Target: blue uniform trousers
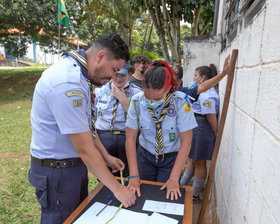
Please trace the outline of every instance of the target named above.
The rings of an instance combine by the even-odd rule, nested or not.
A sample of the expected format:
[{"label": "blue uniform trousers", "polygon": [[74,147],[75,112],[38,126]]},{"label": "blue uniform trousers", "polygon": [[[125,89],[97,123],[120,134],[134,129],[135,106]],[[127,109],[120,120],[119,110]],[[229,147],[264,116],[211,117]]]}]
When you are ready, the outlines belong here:
[{"label": "blue uniform trousers", "polygon": [[156,160],[155,155],[152,154],[145,149],[140,145],[138,145],[137,153],[137,157],[138,167],[140,179],[153,181],[160,182],[166,182],[169,178],[171,172],[175,162],[177,155],[176,153],[169,154],[165,154],[164,159],[165,160],[162,160],[162,156],[159,156],[159,159],[157,163]]},{"label": "blue uniform trousers", "polygon": [[[123,172],[123,176],[125,177],[129,176],[129,172],[128,165],[125,148],[125,143],[126,139],[125,135],[120,134],[104,133],[98,133],[98,135],[102,143],[110,155],[111,155],[118,158],[124,162],[125,166],[125,168]],[[118,172],[114,174],[116,176],[120,176],[119,172]]]},{"label": "blue uniform trousers", "polygon": [[76,166],[64,168],[52,168],[46,167],[32,161],[31,162],[31,167],[28,173],[28,177],[29,181],[35,188],[35,192],[37,199],[41,206],[41,224],[60,224],[64,222],[67,218],[76,208],[88,195],[88,179],[87,168],[83,162]]}]

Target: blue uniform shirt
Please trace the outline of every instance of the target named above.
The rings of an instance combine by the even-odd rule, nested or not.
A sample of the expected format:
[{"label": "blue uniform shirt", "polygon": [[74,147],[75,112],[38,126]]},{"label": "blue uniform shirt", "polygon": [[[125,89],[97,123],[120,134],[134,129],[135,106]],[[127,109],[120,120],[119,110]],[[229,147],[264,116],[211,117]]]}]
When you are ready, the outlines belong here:
[{"label": "blue uniform shirt", "polygon": [[194,113],[205,115],[206,114],[217,114],[219,110],[219,98],[217,93],[214,87],[213,87],[210,89],[200,94],[197,101],[192,104],[193,109]]},{"label": "blue uniform shirt", "polygon": [[[180,140],[180,132],[185,132],[192,129],[196,127],[197,125],[190,103],[185,98],[185,94],[179,91],[177,91],[172,94],[172,98],[166,115],[162,124],[163,141],[164,149],[164,153],[168,153],[178,151],[181,145]],[[155,122],[152,118],[147,108],[146,103],[144,99],[144,94],[145,93],[141,92],[132,97],[130,105],[128,111],[128,118],[126,122],[126,127],[136,130],[138,129],[137,117],[133,101],[135,101],[137,108],[137,112],[139,115],[140,134],[139,141],[140,145],[151,153],[155,155],[155,143],[156,131]],[[158,109],[154,111],[157,118],[159,118],[164,105],[163,103]]]},{"label": "blue uniform shirt", "polygon": [[[115,97],[113,95],[111,91],[111,85],[112,84],[108,83],[100,87],[95,89],[96,102],[95,105],[96,121],[95,126],[97,130],[110,130],[111,121],[112,117],[112,109],[115,101]],[[127,113],[121,103],[119,101],[118,106],[116,112],[116,117],[114,121],[113,131],[114,130],[125,131],[125,125]],[[142,91],[140,88],[133,84],[129,84],[129,88],[125,91],[127,96],[128,100],[134,95],[139,92]]]},{"label": "blue uniform shirt", "polygon": [[33,98],[33,103],[31,113],[32,136],[31,143],[31,155],[40,159],[61,159],[79,157],[68,135],[69,134],[81,133],[91,130],[89,129],[91,115],[90,102],[90,90],[86,80],[82,74],[80,68],[74,60],[74,59],[68,57],[61,60],[44,71],[35,88]]}]

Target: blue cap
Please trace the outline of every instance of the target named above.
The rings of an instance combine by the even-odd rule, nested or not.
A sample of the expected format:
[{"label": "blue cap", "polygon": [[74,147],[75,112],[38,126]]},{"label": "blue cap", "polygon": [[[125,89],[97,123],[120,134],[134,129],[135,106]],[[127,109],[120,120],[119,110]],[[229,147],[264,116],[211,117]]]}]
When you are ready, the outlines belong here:
[{"label": "blue cap", "polygon": [[129,67],[130,69],[130,61],[127,61],[123,67],[122,67],[120,71],[116,72],[119,74],[126,75],[128,72]]}]

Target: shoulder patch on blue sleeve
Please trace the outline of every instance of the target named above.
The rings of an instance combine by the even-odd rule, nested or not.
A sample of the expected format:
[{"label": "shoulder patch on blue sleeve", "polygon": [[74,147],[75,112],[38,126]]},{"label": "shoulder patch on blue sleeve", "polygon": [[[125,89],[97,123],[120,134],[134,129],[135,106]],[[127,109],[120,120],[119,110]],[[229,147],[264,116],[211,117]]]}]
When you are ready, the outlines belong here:
[{"label": "shoulder patch on blue sleeve", "polygon": [[65,95],[68,97],[74,96],[78,96],[82,98],[83,100],[85,97],[85,96],[81,91],[75,90],[70,90],[66,92],[65,91]]}]

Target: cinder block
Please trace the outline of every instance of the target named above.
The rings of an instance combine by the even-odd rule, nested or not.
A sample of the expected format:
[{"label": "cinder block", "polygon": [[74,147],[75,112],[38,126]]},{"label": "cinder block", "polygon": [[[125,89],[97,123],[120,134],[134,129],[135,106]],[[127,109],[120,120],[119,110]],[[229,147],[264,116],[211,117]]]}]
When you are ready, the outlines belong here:
[{"label": "cinder block", "polygon": [[249,191],[249,199],[247,209],[246,220],[248,224],[261,224],[260,219],[261,221],[261,216],[263,209],[263,197],[257,186],[252,178],[250,178]]},{"label": "cinder block", "polygon": [[266,205],[264,205],[263,210],[261,215],[261,219],[260,223],[263,224],[279,224],[279,219],[275,219],[275,216],[274,218],[270,211],[270,207],[269,209]]},{"label": "cinder block", "polygon": [[280,156],[280,152],[279,148],[280,142],[276,139],[260,125],[256,125],[255,137],[253,145],[252,162],[252,176],[258,188],[262,190],[263,199],[272,214],[276,220],[280,220],[280,203],[279,205],[280,198],[280,194],[279,190],[280,182],[279,175],[280,177],[280,169],[279,164]]},{"label": "cinder block", "polygon": [[[227,115],[225,123],[225,129],[226,127],[228,131],[231,136],[233,135],[234,131],[234,123],[236,119],[235,109],[235,105],[234,102],[230,101],[228,108]],[[221,112],[222,114],[222,111]]]},{"label": "cinder block", "polygon": [[227,201],[225,197],[224,192],[223,184],[224,182],[220,174],[221,173],[217,173],[217,178],[215,178],[216,183],[216,187],[217,205],[217,209],[216,207],[217,214],[219,221],[219,223],[230,223],[230,220],[228,214]]},{"label": "cinder block", "polygon": [[264,29],[263,34],[263,41],[261,50],[263,63],[267,63],[272,62],[280,60],[280,45],[279,38],[280,28],[279,24],[280,16],[280,5],[278,0],[271,0],[266,2],[267,5],[265,21]]},{"label": "cinder block", "polygon": [[279,118],[280,110],[280,90],[279,92],[280,80],[279,72],[280,70],[280,62],[278,63],[270,64],[262,67],[262,71],[260,76],[259,93],[258,91],[256,110],[256,118],[265,128],[269,130],[279,139],[280,137],[280,122]]},{"label": "cinder block", "polygon": [[223,143],[220,150],[221,150],[219,153],[219,157],[218,159],[220,167],[221,165],[220,173],[223,183],[225,198],[231,190],[232,186],[231,184],[232,176],[232,171],[230,165],[232,164],[231,159],[232,161],[232,153],[234,146],[233,142],[231,138],[228,134],[227,131],[224,131],[224,136],[222,141]]},{"label": "cinder block", "polygon": [[[244,214],[246,214],[246,209],[248,201],[249,184],[250,178],[250,172],[249,168],[245,165],[243,160],[241,157],[240,152],[237,148],[233,151],[232,156],[232,167],[231,171],[232,179],[231,183],[232,189],[235,192],[240,204],[240,206]],[[229,192],[230,195],[233,192]]]},{"label": "cinder block", "polygon": [[232,191],[228,200],[228,208],[230,212],[229,213],[230,219],[232,224],[237,224],[244,223],[244,213],[241,208],[240,206],[239,199],[237,196],[235,191]]},{"label": "cinder block", "polygon": [[234,95],[233,99],[236,105],[243,111],[253,117],[255,116],[255,113],[257,97],[259,89],[258,87],[259,85],[259,79],[260,75],[261,67],[257,67],[240,69],[238,69],[235,76],[234,83],[233,95]]},{"label": "cinder block", "polygon": [[264,24],[265,13],[264,11],[261,13],[256,17],[255,17],[253,22],[244,29],[241,32],[238,37],[239,44],[238,67],[242,67],[255,66],[261,63],[261,54],[262,36]]},{"label": "cinder block", "polygon": [[236,107],[235,106],[234,114],[235,120],[234,118],[232,136],[234,143],[237,147],[242,160],[249,169],[251,161],[252,142],[254,135],[254,121],[249,114],[248,114]]}]

